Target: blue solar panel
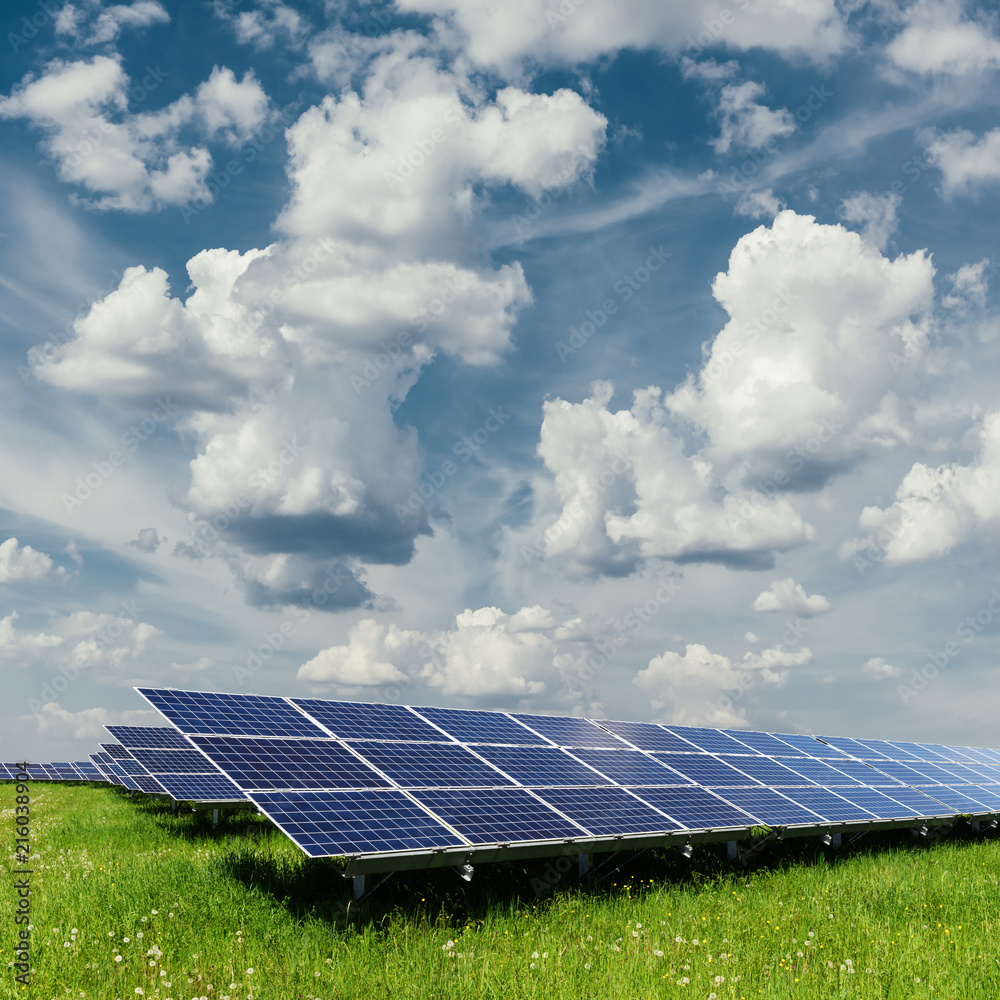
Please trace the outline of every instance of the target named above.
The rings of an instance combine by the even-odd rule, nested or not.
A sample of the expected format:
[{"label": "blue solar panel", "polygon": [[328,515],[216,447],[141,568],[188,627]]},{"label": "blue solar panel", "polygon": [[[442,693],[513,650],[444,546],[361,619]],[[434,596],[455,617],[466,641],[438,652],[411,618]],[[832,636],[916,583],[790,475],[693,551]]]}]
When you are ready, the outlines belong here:
[{"label": "blue solar panel", "polygon": [[402,787],[458,787],[508,785],[515,784],[464,748],[455,744],[371,742],[352,744],[358,753],[384,774]]},{"label": "blue solar panel", "polygon": [[936,782],[921,774],[916,768],[920,767],[919,762],[913,761],[913,767],[904,763],[888,760],[876,760],[871,762],[877,770],[896,778],[905,784],[914,785],[931,784]]},{"label": "blue solar panel", "polygon": [[570,717],[543,716],[515,713],[514,718],[560,746],[570,748],[624,748],[626,743],[588,719]]},{"label": "blue solar panel", "polygon": [[519,747],[477,746],[476,752],[507,774],[517,783],[527,786],[578,785],[596,785],[609,784],[608,779],[574,758],[566,751],[553,747]]},{"label": "blue solar panel", "polygon": [[769,826],[781,826],[799,824],[815,824],[820,821],[821,817],[776,791],[762,787],[753,789],[737,788],[719,789],[719,794],[748,813],[759,823]]},{"label": "blue solar panel", "polygon": [[1000,791],[998,791],[998,786],[956,786],[958,790],[995,812],[1000,812]]},{"label": "blue solar panel", "polygon": [[827,744],[814,737],[798,734],[789,734],[779,733],[774,735],[779,739],[798,749],[803,751],[809,756],[822,759],[844,760],[851,756],[835,747]]},{"label": "blue solar panel", "polygon": [[890,741],[891,745],[896,747],[913,755],[919,761],[942,762],[950,759],[943,754],[935,751],[928,746],[912,742],[902,741]]},{"label": "blue solar panel", "polygon": [[991,807],[987,807],[972,797],[976,789],[965,786],[955,787],[938,785],[921,788],[930,796],[956,808],[962,813],[974,814],[991,811]]},{"label": "blue solar panel", "polygon": [[123,746],[127,748],[139,747],[184,749],[189,748],[190,744],[184,735],[172,728],[165,728],[110,725],[105,727],[112,736]]},{"label": "blue solar panel", "polygon": [[782,793],[796,802],[827,820],[836,822],[856,820],[872,820],[873,814],[834,792],[824,788],[804,789],[782,788]]},{"label": "blue solar panel", "polygon": [[995,755],[989,751],[982,748],[966,747],[959,748],[966,758],[974,762],[996,763],[997,759]]},{"label": "blue solar panel", "polygon": [[706,787],[734,785],[739,786],[751,786],[761,784],[753,778],[720,759],[709,756],[674,754],[657,754],[657,759],[696,783]]},{"label": "blue solar panel", "polygon": [[597,720],[600,725],[633,746],[644,750],[674,752],[698,752],[699,748],[661,726],[647,723],[639,723],[605,720]]},{"label": "blue solar panel", "polygon": [[407,707],[398,705],[345,702],[314,699],[291,699],[294,704],[335,736],[345,739],[367,739],[441,742],[450,739],[443,732],[422,719]]},{"label": "blue solar panel", "polygon": [[691,743],[695,746],[710,753],[729,754],[746,754],[754,751],[746,745],[739,742],[731,736],[719,730],[694,728],[694,727],[669,726],[665,728],[674,734]]},{"label": "blue solar panel", "polygon": [[487,743],[525,745],[549,745],[547,740],[532,732],[513,719],[501,713],[493,712],[420,707],[414,710],[462,743]]},{"label": "blue solar panel", "polygon": [[959,782],[976,784],[994,781],[993,777],[986,771],[987,765],[967,765],[956,763],[950,763],[945,770],[956,777],[948,779],[942,783],[952,784],[956,783],[956,778]]},{"label": "blue solar panel", "polygon": [[[332,740],[297,740],[194,736],[192,742],[242,788],[275,790],[286,789],[351,789],[391,787],[391,783],[339,743]],[[201,771],[206,768],[205,760],[201,757]]]},{"label": "blue solar panel", "polygon": [[885,740],[867,740],[858,740],[858,742],[885,756],[889,759],[901,761],[910,761],[919,759],[913,754],[904,750],[897,745]]},{"label": "blue solar panel", "polygon": [[827,762],[803,757],[795,759],[791,758],[784,759],[783,763],[791,770],[821,785],[836,786],[850,786],[862,784],[873,784],[873,779],[879,776],[875,771],[860,762],[852,762],[860,768],[864,767],[867,772],[863,780],[854,774],[848,772],[844,765],[852,763],[846,761],[835,766]]},{"label": "blue solar panel", "polygon": [[145,767],[139,761],[132,759],[120,759],[116,761],[116,766],[122,771],[130,776],[141,775],[145,775],[149,773]]},{"label": "blue solar panel", "polygon": [[945,816],[957,814],[957,810],[933,798],[928,794],[932,789],[919,790],[903,786],[879,789],[885,794],[913,810],[915,815],[919,817]]},{"label": "blue solar panel", "polygon": [[919,816],[920,812],[910,806],[902,804],[895,798],[891,797],[888,789],[881,792],[870,788],[838,788],[837,793],[849,801],[882,819],[899,819]]},{"label": "blue solar panel", "polygon": [[563,817],[525,790],[514,787],[464,790],[448,789],[427,789],[413,792],[414,797],[473,844],[482,844],[574,838],[586,836],[585,829]]},{"label": "blue solar panel", "polygon": [[245,795],[227,776],[217,773],[205,773],[203,774],[156,774],[156,780],[170,796],[180,801],[211,802],[220,801],[244,801]]},{"label": "blue solar panel", "polygon": [[804,751],[798,749],[770,734],[750,731],[730,734],[747,746],[765,755],[777,757],[804,757]]},{"label": "blue solar panel", "polygon": [[114,759],[132,759],[132,755],[128,749],[117,743],[112,743],[108,744],[101,744],[102,750]]},{"label": "blue solar panel", "polygon": [[251,797],[258,807],[310,857],[368,854],[463,846],[463,840],[429,815],[401,792],[388,789],[352,791],[285,791],[257,792]]},{"label": "blue solar panel", "polygon": [[680,829],[678,824],[622,789],[605,787],[569,788],[539,789],[537,795],[586,829],[594,836],[601,836],[621,834],[662,832]]},{"label": "blue solar panel", "polygon": [[604,750],[574,749],[573,754],[608,777],[612,782],[622,785],[683,785],[690,784],[691,780],[645,753],[635,750]]},{"label": "blue solar panel", "polygon": [[866,785],[879,786],[905,784],[897,779],[878,769],[878,761],[866,762],[843,759],[836,762],[828,762],[838,770]]},{"label": "blue solar panel", "polygon": [[158,772],[171,773],[199,773],[208,771],[209,767],[204,756],[189,745],[187,750],[181,750],[134,747],[132,751],[135,760],[143,766],[148,773],[153,774]]},{"label": "blue solar panel", "polygon": [[329,735],[283,698],[252,695],[239,695],[166,689],[136,688],[144,697],[173,724],[186,734],[325,738]]},{"label": "blue solar panel", "polygon": [[726,756],[725,762],[765,784],[770,785],[791,785],[798,786],[814,784],[811,780],[795,770],[790,769],[795,762],[788,758],[788,766],[776,760],[765,757],[744,757]]},{"label": "blue solar panel", "polygon": [[645,788],[633,790],[640,798],[677,821],[684,830],[744,828],[753,823],[753,818],[706,789],[693,786],[674,788]]},{"label": "blue solar panel", "polygon": [[817,738],[824,743],[841,751],[845,754],[863,759],[876,758],[885,758],[884,754],[875,753],[868,747],[854,739],[845,737],[834,737],[823,735]]},{"label": "blue solar panel", "polygon": [[164,795],[168,794],[162,785],[151,775],[135,775],[133,778],[140,790],[149,794]]}]

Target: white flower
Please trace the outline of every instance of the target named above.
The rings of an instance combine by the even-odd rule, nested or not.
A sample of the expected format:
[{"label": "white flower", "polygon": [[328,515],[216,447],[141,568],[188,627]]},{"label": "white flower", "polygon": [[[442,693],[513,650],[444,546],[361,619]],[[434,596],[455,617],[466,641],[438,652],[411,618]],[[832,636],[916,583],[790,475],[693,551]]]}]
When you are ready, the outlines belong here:
[{"label": "white flower", "polygon": [[662,957],[664,953],[663,952],[662,950],[654,950],[653,954],[657,957]]},{"label": "white flower", "polygon": [[119,954],[114,957],[115,962],[121,962],[123,957]]}]

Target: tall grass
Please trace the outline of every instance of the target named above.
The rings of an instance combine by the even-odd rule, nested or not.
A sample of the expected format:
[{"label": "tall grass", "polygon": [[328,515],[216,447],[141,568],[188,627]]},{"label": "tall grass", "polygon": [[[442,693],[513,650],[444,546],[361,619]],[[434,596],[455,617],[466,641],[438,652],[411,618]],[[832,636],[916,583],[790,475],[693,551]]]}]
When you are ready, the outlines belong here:
[{"label": "tall grass", "polygon": [[[912,844],[905,836],[869,836],[856,848],[832,853],[813,840],[778,845],[755,870],[733,869],[717,847],[699,848],[690,862],[676,852],[647,854],[601,884],[577,886],[568,881],[538,899],[527,874],[502,866],[481,866],[468,886],[448,871],[395,876],[361,908],[349,905],[350,887],[333,864],[308,860],[263,818],[233,813],[214,832],[205,814],[171,814],[169,807],[107,788],[34,785],[33,998],[131,999],[135,997],[281,1000],[351,998],[656,998],[1000,998],[1000,839],[959,832],[931,845]],[[25,996],[11,970],[14,918],[0,916],[0,997]],[[11,914],[13,851],[0,853],[4,870],[0,909]],[[2,785],[0,797],[4,829],[12,830],[13,787]]]}]

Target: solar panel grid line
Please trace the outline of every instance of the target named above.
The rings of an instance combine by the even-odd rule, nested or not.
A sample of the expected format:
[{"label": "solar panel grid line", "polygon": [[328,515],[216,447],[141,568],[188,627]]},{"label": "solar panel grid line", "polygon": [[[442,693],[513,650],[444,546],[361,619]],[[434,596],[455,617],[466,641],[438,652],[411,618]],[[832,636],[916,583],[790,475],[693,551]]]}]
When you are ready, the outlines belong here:
[{"label": "solar panel grid line", "polygon": [[[417,711],[410,706],[388,705],[331,701],[320,699],[302,699],[288,698],[288,702],[331,737],[346,740],[363,740],[372,738],[384,741],[427,742],[455,742],[453,738],[440,727],[421,717]],[[356,716],[360,708],[368,717],[363,719],[363,725],[359,725],[357,719],[344,719],[353,711]],[[381,733],[373,727],[373,718],[378,718],[380,726],[387,731]]]},{"label": "solar panel grid line", "polygon": [[173,727],[148,727],[113,725],[108,725],[104,728],[125,748],[140,747],[160,748],[164,749],[171,748],[183,749],[191,746],[185,735]]}]

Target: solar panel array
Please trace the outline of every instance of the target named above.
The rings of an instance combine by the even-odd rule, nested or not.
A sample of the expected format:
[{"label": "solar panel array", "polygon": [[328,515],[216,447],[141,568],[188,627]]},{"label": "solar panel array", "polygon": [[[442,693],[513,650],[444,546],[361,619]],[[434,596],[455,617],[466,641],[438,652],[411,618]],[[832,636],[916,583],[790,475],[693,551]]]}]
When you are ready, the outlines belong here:
[{"label": "solar panel array", "polygon": [[[735,837],[758,825],[809,830],[848,824],[866,827],[1000,815],[1000,751],[938,744],[720,730],[582,718],[155,689],[136,689],[171,723],[171,728],[108,726],[115,743],[107,743],[86,762],[29,765],[31,779],[59,781],[104,780],[128,789],[203,804],[254,804],[311,857],[342,855],[366,859],[390,855],[477,854],[490,850],[572,843],[580,852],[627,845],[630,839],[731,833]],[[0,763],[0,780],[15,779],[17,766]]]},{"label": "solar panel array", "polygon": [[654,835],[739,831],[755,826],[821,828],[842,824],[868,826],[1000,813],[1000,752],[938,745],[715,730],[607,720],[155,689],[136,690],[310,856],[416,854],[572,841],[596,850],[602,842]]}]

